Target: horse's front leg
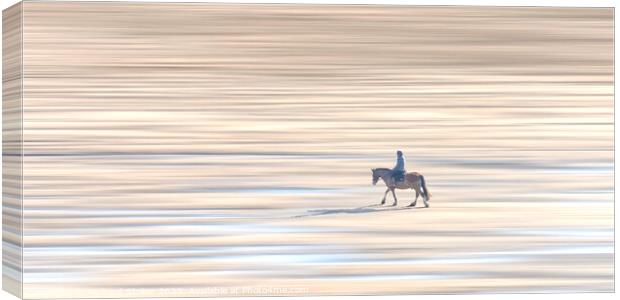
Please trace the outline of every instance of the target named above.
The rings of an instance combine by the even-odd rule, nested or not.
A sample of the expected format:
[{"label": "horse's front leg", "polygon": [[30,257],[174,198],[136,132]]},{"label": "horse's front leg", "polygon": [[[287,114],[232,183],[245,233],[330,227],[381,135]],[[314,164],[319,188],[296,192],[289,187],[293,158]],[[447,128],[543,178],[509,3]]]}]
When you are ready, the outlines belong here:
[{"label": "horse's front leg", "polygon": [[393,202],[392,206],[397,206],[397,198],[395,192],[395,188],[391,188],[392,193],[394,198],[394,202]]},{"label": "horse's front leg", "polygon": [[381,205],[385,204],[387,195],[390,190],[391,189],[387,188],[384,194],[384,196],[381,202]]}]

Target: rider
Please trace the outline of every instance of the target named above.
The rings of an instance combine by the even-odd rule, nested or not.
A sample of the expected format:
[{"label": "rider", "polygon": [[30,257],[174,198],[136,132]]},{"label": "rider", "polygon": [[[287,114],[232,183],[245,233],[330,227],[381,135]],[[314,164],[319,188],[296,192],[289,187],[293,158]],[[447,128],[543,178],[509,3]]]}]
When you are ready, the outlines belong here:
[{"label": "rider", "polygon": [[402,151],[398,150],[397,153],[397,159],[396,164],[392,170],[395,182],[398,182],[404,180],[405,174],[406,173],[405,166],[405,159]]}]

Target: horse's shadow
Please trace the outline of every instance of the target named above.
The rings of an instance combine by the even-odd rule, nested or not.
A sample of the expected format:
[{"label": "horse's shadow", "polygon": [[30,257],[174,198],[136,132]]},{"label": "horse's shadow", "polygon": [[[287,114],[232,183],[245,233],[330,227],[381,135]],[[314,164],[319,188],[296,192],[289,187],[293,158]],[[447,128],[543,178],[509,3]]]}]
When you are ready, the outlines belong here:
[{"label": "horse's shadow", "polygon": [[308,214],[302,215],[294,216],[294,218],[299,218],[317,216],[339,214],[359,214],[374,213],[392,211],[416,209],[416,207],[410,207],[408,206],[404,207],[388,206],[377,204],[371,205],[354,208],[328,209],[322,209],[308,210]]}]

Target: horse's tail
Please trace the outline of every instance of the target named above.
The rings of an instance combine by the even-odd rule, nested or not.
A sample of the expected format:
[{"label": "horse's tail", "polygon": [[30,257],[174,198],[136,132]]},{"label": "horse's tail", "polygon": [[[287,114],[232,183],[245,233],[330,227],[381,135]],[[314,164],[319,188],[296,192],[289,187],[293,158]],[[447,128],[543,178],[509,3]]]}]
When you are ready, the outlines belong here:
[{"label": "horse's tail", "polygon": [[432,196],[432,194],[428,189],[426,185],[425,179],[423,175],[420,176],[421,182],[421,184],[425,195],[428,201],[429,199],[430,201],[430,197]]}]

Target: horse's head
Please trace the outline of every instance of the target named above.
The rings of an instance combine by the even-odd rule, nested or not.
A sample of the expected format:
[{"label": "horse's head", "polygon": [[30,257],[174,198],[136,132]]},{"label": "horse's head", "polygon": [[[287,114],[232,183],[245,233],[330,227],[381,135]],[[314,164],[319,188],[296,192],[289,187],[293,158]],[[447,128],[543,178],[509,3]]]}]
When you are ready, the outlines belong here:
[{"label": "horse's head", "polygon": [[378,174],[376,169],[371,169],[372,175],[372,184],[375,185],[376,185],[380,177]]}]

